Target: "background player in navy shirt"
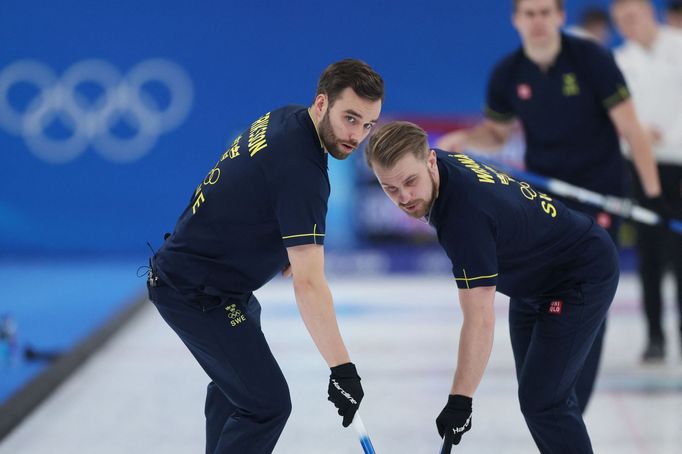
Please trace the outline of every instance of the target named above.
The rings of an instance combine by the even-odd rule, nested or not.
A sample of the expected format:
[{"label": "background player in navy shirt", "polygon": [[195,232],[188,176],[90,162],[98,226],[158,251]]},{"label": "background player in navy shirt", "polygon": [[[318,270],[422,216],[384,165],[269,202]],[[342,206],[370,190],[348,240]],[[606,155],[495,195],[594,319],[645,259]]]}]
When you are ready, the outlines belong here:
[{"label": "background player in navy shirt", "polygon": [[346,159],[366,137],[378,118],[383,100],[383,79],[365,63],[355,60],[343,60],[328,67],[321,75],[312,107],[286,106],[267,113],[260,117],[227,148],[197,187],[174,229],[152,260],[148,283],[151,299],[164,319],[178,335],[211,379],[206,398],[206,453],[271,453],[292,409],[287,384],[260,328],[260,305],[252,293],[280,272],[293,275],[294,291],[301,316],[312,338],[331,370],[327,397],[336,406],[345,426],[350,424],[363,396],[360,380],[339,332],[332,300],[323,270],[325,223],[330,186],[327,171],[327,154],[339,159]]},{"label": "background player in navy shirt", "polygon": [[[611,54],[592,41],[560,33],[565,17],[562,0],[514,0],[513,23],[522,40],[522,47],[502,59],[495,67],[489,80],[484,121],[471,129],[456,131],[441,137],[436,146],[449,151],[495,151],[504,145],[513,132],[513,119],[518,117],[523,127],[526,143],[525,162],[528,170],[565,181],[600,193],[621,196],[625,195],[627,168],[619,146],[619,132],[631,147],[633,161],[651,208],[660,209],[663,203],[656,165],[648,138],[638,119],[624,79]],[[598,368],[603,334],[602,330],[583,372],[577,389],[581,408],[585,409],[592,391]],[[595,208],[564,200],[569,207],[591,214],[608,231],[616,243],[620,221]]]},{"label": "background player in navy shirt", "polygon": [[463,154],[428,149],[427,134],[413,123],[393,122],[382,127],[372,136],[366,151],[367,161],[389,198],[411,217],[427,219],[436,229],[439,242],[451,260],[463,315],[456,372],[447,404],[436,420],[438,432],[456,444],[472,426],[472,397],[482,377],[491,352],[495,319],[493,305],[496,289],[510,297],[510,330],[519,387],[521,409],[536,444],[542,453],[592,453],[590,440],[578,406],[575,385],[615,294],[619,275],[617,251],[607,233],[591,217],[569,209],[551,197],[486,165],[480,164]]}]

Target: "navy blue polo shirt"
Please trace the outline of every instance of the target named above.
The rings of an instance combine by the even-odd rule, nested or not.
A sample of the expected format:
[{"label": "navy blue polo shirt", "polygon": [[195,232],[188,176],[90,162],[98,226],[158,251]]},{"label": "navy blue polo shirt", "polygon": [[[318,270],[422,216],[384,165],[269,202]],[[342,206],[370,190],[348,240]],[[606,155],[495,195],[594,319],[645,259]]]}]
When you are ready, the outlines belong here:
[{"label": "navy blue polo shirt", "polygon": [[616,130],[607,111],[630,96],[625,81],[610,52],[592,41],[562,34],[560,54],[545,73],[526,56],[522,48],[507,56],[495,66],[488,85],[485,115],[492,120],[505,121],[518,117],[524,129],[526,144],[525,166],[531,171],[566,181],[595,191],[616,195],[624,195],[626,169]]},{"label": "navy blue polo shirt", "polygon": [[155,264],[162,279],[183,293],[216,295],[251,292],[261,287],[288,264],[287,247],[308,244],[323,244],[328,199],[330,194],[326,154],[309,113],[304,106],[287,106],[262,115],[226,149],[194,191],[188,205],[180,217],[171,236],[167,239],[155,256]]},{"label": "navy blue polo shirt", "polygon": [[438,195],[429,215],[429,222],[436,228],[438,239],[451,261],[458,288],[465,289],[483,286],[497,286],[498,291],[512,297],[558,296],[574,289],[581,283],[596,282],[611,276],[616,268],[614,246],[606,233],[588,216],[565,207],[562,203],[522,182],[474,160],[463,154],[451,154],[436,149],[440,182]]}]

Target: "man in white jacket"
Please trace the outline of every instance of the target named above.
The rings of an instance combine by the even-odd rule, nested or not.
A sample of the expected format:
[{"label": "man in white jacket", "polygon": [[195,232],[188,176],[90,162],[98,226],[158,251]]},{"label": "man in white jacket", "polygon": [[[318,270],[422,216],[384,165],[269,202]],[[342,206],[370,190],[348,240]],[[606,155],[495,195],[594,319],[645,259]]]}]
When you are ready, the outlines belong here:
[{"label": "man in white jacket", "polygon": [[[617,29],[625,39],[625,43],[615,51],[615,56],[629,87],[640,119],[650,137],[658,164],[663,196],[676,218],[682,217],[682,108],[682,31],[657,23],[654,7],[650,0],[613,0],[612,5],[612,16]],[[648,344],[643,355],[644,362],[661,361],[665,356],[665,338],[661,325],[661,311],[662,307],[661,290],[662,278],[667,264],[672,263],[676,277],[679,314],[682,314],[682,236],[643,225],[638,227],[637,244],[640,262],[640,274],[643,290],[644,307],[648,325]],[[633,191],[641,198],[643,194],[640,186],[636,180]],[[682,321],[679,328],[682,333]]]}]

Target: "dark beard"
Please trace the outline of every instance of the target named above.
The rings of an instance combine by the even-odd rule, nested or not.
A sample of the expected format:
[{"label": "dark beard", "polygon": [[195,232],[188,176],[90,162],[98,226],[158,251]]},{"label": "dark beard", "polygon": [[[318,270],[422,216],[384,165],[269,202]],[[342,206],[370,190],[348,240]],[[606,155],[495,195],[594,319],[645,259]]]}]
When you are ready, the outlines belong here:
[{"label": "dark beard", "polygon": [[329,118],[328,111],[327,111],[318,125],[320,137],[323,146],[328,152],[331,155],[338,160],[344,160],[348,158],[350,154],[346,154],[341,151],[338,137],[334,134],[332,126]]}]

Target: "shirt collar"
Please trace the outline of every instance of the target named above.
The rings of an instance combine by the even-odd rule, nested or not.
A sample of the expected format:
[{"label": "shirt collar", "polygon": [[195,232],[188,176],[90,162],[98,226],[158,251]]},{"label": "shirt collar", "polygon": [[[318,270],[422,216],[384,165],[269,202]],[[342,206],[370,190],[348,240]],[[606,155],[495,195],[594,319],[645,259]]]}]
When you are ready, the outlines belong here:
[{"label": "shirt collar", "polygon": [[[314,127],[320,146],[320,148],[324,149],[324,146],[322,142],[321,135],[320,137],[318,126],[313,117],[310,108],[306,108],[310,119]],[[326,153],[326,148],[325,151]]]}]

